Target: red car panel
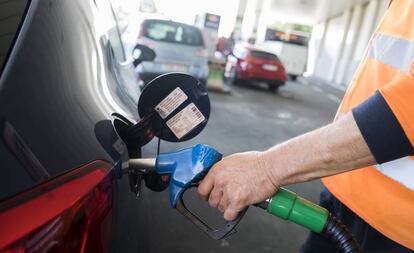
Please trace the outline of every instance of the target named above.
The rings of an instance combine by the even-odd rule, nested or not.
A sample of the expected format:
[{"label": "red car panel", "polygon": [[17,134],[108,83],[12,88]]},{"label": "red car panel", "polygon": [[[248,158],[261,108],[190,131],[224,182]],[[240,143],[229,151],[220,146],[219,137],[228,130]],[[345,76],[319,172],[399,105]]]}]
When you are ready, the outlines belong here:
[{"label": "red car panel", "polygon": [[0,252],[31,252],[35,251],[50,252],[108,252],[110,248],[112,196],[112,177],[110,171],[113,165],[104,161],[95,161],[49,181],[33,189],[0,203],[0,246]]},{"label": "red car panel", "polygon": [[[246,62],[247,62],[245,69],[241,68],[240,75],[241,78],[261,78],[269,80],[283,81],[287,80],[286,76],[286,72],[284,67],[280,61],[265,59],[258,58],[251,56],[247,56]],[[272,71],[264,69],[265,64],[266,65],[274,66],[278,71]],[[239,61],[239,66],[242,63]]]}]

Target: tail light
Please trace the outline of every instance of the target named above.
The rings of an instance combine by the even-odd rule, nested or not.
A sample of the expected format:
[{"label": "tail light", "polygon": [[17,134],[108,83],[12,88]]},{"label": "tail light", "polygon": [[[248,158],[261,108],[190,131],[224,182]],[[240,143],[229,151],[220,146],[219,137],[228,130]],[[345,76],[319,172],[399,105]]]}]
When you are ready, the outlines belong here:
[{"label": "tail light", "polygon": [[0,225],[0,252],[109,252],[110,246],[112,195],[112,180],[110,170],[113,166],[107,162],[97,161],[77,169],[8,200],[0,203]]}]

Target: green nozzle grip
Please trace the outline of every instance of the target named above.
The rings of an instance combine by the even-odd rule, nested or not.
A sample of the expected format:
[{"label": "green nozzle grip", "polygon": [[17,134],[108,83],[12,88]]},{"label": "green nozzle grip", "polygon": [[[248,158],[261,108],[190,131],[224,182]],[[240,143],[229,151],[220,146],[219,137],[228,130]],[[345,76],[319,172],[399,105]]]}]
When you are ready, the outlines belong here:
[{"label": "green nozzle grip", "polygon": [[324,228],[328,218],[329,212],[325,209],[307,200],[297,196],[295,193],[281,187],[276,194],[272,198],[266,211],[271,214],[279,217],[286,220],[289,220],[310,230],[314,232],[318,233],[322,232]]}]

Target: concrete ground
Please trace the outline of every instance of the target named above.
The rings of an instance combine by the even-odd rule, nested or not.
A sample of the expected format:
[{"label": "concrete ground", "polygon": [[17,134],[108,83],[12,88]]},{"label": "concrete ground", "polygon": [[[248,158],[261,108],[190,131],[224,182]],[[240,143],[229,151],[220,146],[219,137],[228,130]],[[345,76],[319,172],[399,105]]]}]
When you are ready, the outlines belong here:
[{"label": "concrete ground", "polygon": [[[343,92],[334,91],[331,87],[319,86],[306,81],[301,84],[296,82],[289,82],[285,87],[281,88],[278,94],[269,92],[261,87],[232,87],[232,95],[210,93],[212,110],[209,123],[203,132],[193,140],[181,144],[161,143],[161,152],[170,151],[198,143],[203,143],[213,146],[226,155],[238,152],[252,150],[264,150],[271,146],[321,126],[332,121]],[[286,253],[297,252],[307,235],[308,231],[296,225],[271,216],[255,207],[251,207],[237,228],[237,233],[221,241],[215,241],[210,239],[176,211],[170,208],[167,191],[157,194],[144,189],[143,197],[149,205],[149,217],[147,221],[151,225],[147,235],[152,245],[150,251],[155,253],[162,252],[179,253],[184,252],[203,252],[207,253],[224,252],[281,252]],[[207,204],[200,203],[195,191],[186,196],[190,208],[195,210],[202,217],[215,224],[221,224],[219,213],[209,208]],[[318,201],[318,196],[322,186],[319,180],[287,187],[312,201]],[[156,142],[154,141],[144,148],[144,156],[152,156],[156,148]]]}]

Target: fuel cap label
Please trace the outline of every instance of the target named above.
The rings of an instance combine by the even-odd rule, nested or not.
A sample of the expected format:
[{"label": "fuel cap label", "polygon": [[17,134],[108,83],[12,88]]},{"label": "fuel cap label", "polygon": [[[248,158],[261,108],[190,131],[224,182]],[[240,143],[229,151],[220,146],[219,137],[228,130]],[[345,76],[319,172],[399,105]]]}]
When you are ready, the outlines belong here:
[{"label": "fuel cap label", "polygon": [[141,119],[146,119],[147,131],[146,135],[153,135],[165,141],[174,142],[181,142],[189,140],[198,135],[204,128],[209,120],[210,112],[210,101],[205,87],[196,79],[190,75],[183,73],[169,73],[157,77],[146,85],[143,89],[139,99],[137,108]]},{"label": "fuel cap label", "polygon": [[174,111],[185,101],[188,99],[187,95],[183,92],[181,88],[177,87],[155,107],[155,109],[163,120],[164,119],[166,118]]},{"label": "fuel cap label", "polygon": [[179,140],[205,120],[204,116],[197,107],[194,103],[191,103],[178,113],[169,120],[168,120],[166,124],[175,135]]}]

